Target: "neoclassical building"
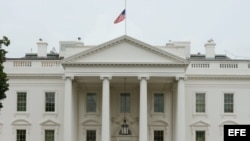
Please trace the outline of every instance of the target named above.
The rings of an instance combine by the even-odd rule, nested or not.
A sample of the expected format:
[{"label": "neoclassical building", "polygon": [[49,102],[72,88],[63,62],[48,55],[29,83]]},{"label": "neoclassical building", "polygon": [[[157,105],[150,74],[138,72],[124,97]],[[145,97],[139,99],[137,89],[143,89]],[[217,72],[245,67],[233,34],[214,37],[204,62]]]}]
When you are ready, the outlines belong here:
[{"label": "neoclassical building", "polygon": [[6,100],[2,100],[4,107],[0,112],[0,140],[7,141],[123,141],[223,141],[223,125],[228,124],[250,124],[250,60],[236,60],[223,55],[215,54],[215,43],[211,40],[205,43],[205,54],[190,54],[190,42],[169,42],[162,46],[154,46],[125,35],[96,46],[89,46],[80,41],[61,41],[59,53],[53,52],[47,53],[47,43],[41,40],[37,44],[37,53],[27,53],[23,58],[7,58],[4,66],[8,76],[9,89]]}]

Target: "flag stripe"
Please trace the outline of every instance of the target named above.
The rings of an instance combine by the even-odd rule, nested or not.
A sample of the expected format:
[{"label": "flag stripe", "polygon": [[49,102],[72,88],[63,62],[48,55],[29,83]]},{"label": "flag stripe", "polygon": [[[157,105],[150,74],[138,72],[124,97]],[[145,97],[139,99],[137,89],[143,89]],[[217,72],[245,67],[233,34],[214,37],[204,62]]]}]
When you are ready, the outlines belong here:
[{"label": "flag stripe", "polygon": [[124,20],[126,18],[125,14],[126,16],[126,10],[124,9],[121,13],[116,19],[114,22],[114,24],[116,24]]}]

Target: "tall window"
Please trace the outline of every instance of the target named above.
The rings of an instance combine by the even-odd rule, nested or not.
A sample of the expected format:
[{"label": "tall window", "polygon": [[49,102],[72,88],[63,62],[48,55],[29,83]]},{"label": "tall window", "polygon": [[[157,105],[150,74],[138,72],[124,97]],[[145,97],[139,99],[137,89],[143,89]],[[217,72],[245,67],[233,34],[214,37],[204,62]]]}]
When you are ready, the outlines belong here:
[{"label": "tall window", "polygon": [[154,112],[159,112],[163,113],[164,111],[164,95],[161,93],[155,93],[154,96]]},{"label": "tall window", "polygon": [[196,112],[199,113],[204,113],[205,111],[205,93],[196,93]]},{"label": "tall window", "polygon": [[96,94],[94,93],[87,93],[87,104],[86,109],[87,107],[87,112],[96,112]]},{"label": "tall window", "polygon": [[231,93],[227,93],[225,94],[224,95],[224,112],[227,113],[233,113],[234,111],[234,107],[233,109],[234,105],[234,95]]},{"label": "tall window", "polygon": [[205,131],[196,131],[196,140],[194,141],[205,141]]},{"label": "tall window", "polygon": [[55,131],[53,130],[45,130],[45,141],[54,141],[55,139],[54,135]]},{"label": "tall window", "polygon": [[27,99],[27,94],[24,92],[18,92],[17,95],[17,111],[22,112],[26,111]]},{"label": "tall window", "polygon": [[161,130],[155,130],[154,133],[154,141],[163,141],[164,139],[163,135],[165,135],[163,133],[165,132]]},{"label": "tall window", "polygon": [[16,141],[26,141],[26,130],[16,130]]},{"label": "tall window", "polygon": [[48,112],[55,112],[55,93],[53,92],[46,92],[45,95],[46,96],[45,101],[46,99],[45,106],[45,111]]},{"label": "tall window", "polygon": [[130,93],[121,93],[120,96],[120,112],[122,113],[126,113],[124,112],[129,113],[130,111]]},{"label": "tall window", "polygon": [[87,132],[86,141],[96,141],[96,131],[94,130],[87,130]]}]

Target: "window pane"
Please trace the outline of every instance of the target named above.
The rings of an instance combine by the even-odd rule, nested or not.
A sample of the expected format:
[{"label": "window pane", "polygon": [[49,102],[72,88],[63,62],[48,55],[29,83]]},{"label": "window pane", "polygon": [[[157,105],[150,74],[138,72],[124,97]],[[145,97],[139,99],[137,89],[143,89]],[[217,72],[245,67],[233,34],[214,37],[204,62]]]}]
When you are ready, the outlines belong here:
[{"label": "window pane", "polygon": [[205,141],[205,131],[196,131],[196,141]]},{"label": "window pane", "polygon": [[155,130],[154,133],[154,141],[163,141],[164,140],[163,133],[165,131],[159,130]]},{"label": "window pane", "polygon": [[233,113],[234,99],[233,94],[224,94],[224,112],[227,113]]},{"label": "window pane", "polygon": [[46,92],[45,95],[46,95],[45,110],[47,112],[54,112],[55,110],[55,93],[53,92]]},{"label": "window pane", "polygon": [[45,130],[45,141],[54,141],[54,130]]},{"label": "window pane", "polygon": [[88,138],[85,140],[90,141],[96,141],[96,131],[94,130],[87,130],[87,134],[86,138]]},{"label": "window pane", "polygon": [[88,93],[87,96],[87,112],[96,112],[96,94],[94,93]]},{"label": "window pane", "polygon": [[26,111],[26,106],[27,102],[26,104],[27,97],[27,94],[23,92],[18,92],[17,95],[17,111]]},{"label": "window pane", "polygon": [[122,113],[126,112],[129,113],[130,111],[130,94],[128,93],[121,93],[120,98],[120,112]]},{"label": "window pane", "polygon": [[26,130],[17,130],[16,133],[16,141],[26,141]]},{"label": "window pane", "polygon": [[163,114],[164,110],[164,95],[161,93],[158,93],[154,94],[154,112],[162,112]]},{"label": "window pane", "polygon": [[196,96],[196,112],[205,112],[205,94],[203,93],[197,93]]}]

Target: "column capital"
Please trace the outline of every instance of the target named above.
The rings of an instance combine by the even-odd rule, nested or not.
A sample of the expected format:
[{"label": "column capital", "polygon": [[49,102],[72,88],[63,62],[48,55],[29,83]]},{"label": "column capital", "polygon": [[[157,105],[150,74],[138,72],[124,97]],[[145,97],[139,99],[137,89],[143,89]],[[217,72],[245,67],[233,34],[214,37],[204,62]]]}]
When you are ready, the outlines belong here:
[{"label": "column capital", "polygon": [[69,80],[74,80],[74,75],[64,75],[63,78],[64,80],[71,79]]},{"label": "column capital", "polygon": [[140,80],[144,80],[142,79],[149,80],[150,78],[150,76],[146,75],[139,75],[138,78]]},{"label": "column capital", "polygon": [[184,80],[185,82],[186,78],[185,76],[176,76],[176,80],[179,81],[180,80]]},{"label": "column capital", "polygon": [[111,80],[112,78],[112,76],[110,75],[101,75],[100,78],[102,80],[106,79]]}]

